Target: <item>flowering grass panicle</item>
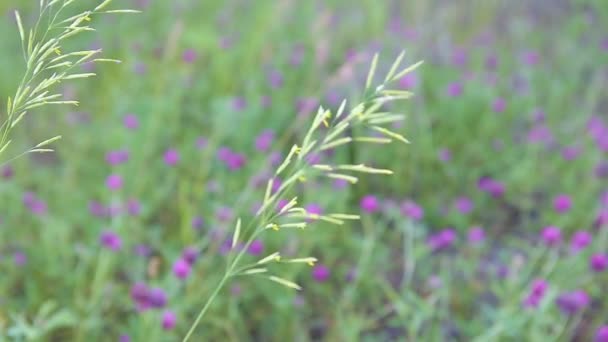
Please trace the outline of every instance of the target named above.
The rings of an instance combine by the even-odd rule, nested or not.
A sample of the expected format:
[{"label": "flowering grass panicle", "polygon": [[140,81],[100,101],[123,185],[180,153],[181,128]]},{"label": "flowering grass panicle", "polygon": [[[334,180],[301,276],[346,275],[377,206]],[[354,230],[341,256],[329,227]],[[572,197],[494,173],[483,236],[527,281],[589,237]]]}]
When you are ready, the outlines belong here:
[{"label": "flowering grass panicle", "polygon": [[[391,170],[372,167],[362,164],[344,164],[340,165],[320,164],[316,158],[311,157],[355,143],[385,145],[396,141],[409,144],[407,138],[383,126],[404,120],[404,116],[386,110],[388,104],[395,101],[407,99],[413,96],[411,92],[390,88],[390,86],[414,70],[421,62],[400,70],[399,69],[405,53],[401,53],[379,85],[372,86],[378,64],[378,55],[374,56],[366,81],[363,101],[348,110],[344,100],[336,112],[320,107],[301,143],[293,145],[268,182],[262,203],[253,220],[244,227],[240,218],[237,221],[231,243],[233,253],[225,273],[218,285],[209,297],[184,339],[185,342],[191,337],[206,311],[221,289],[230,278],[238,276],[259,276],[289,288],[300,290],[300,285],[272,273],[274,266],[281,264],[308,264],[313,266],[318,259],[311,257],[305,257],[290,259],[283,259],[279,252],[274,252],[253,263],[242,265],[241,260],[252,244],[266,234],[284,229],[304,229],[315,220],[341,225],[350,220],[357,220],[360,216],[340,213],[328,213],[299,206],[297,194],[292,192],[297,184],[320,178],[346,181],[353,184],[358,182],[357,174],[369,174],[388,175],[393,174]],[[367,196],[362,201],[362,209],[369,212],[374,212],[378,205],[375,197]],[[316,280],[323,281],[329,276],[329,269],[316,267],[312,273]],[[219,158],[228,162],[230,169],[235,168],[229,160],[235,156],[229,148],[223,148],[219,154]],[[363,132],[361,136],[352,136],[347,133],[354,129]],[[244,240],[242,248],[233,249]],[[287,203],[282,201],[289,198]],[[280,203],[283,205],[277,210]]]}]

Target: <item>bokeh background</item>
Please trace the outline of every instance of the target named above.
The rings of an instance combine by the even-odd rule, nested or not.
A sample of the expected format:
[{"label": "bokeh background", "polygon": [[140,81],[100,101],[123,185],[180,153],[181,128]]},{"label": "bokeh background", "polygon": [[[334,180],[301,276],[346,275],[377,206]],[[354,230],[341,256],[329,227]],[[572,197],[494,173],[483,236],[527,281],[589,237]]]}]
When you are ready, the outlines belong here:
[{"label": "bokeh background", "polygon": [[[608,2],[600,0],[269,1],[115,0],[113,7],[140,9],[142,14],[92,18],[97,32],[80,36],[65,49],[102,48],[104,57],[122,59],[123,64],[86,65],[98,77],[60,85],[66,98],[80,100],[80,107],[46,107],[31,113],[14,132],[9,154],[20,152],[54,135],[64,136],[53,145],[55,153],[28,155],[1,167],[0,188],[0,338],[93,341],[179,341],[223,273],[236,216],[250,215],[262,199],[266,180],[293,143],[301,140],[319,104],[335,110],[344,98],[352,105],[360,99],[373,53],[380,52],[379,74],[385,73],[402,49],[408,65],[424,59],[424,64],[395,85],[416,95],[392,110],[406,114],[406,120],[396,129],[412,143],[381,146],[356,145],[320,158],[337,162],[369,163],[394,170],[392,177],[368,176],[352,187],[339,182],[311,181],[299,187],[300,200],[312,211],[361,213],[362,221],[339,227],[319,222],[303,232],[282,232],[262,238],[248,254],[252,261],[278,250],[287,255],[314,255],[320,262],[314,269],[306,265],[281,268],[281,275],[304,286],[304,291],[294,291],[255,277],[234,280],[222,291],[193,338],[198,341],[397,341],[531,340],[591,341],[608,319],[607,274],[589,268],[590,258],[606,252],[605,226],[608,222]],[[1,1],[0,115],[25,69],[12,10],[19,9],[28,27],[37,17],[37,1]],[[162,297],[158,305],[142,310],[133,289],[140,285]],[[541,278],[548,287],[541,302],[525,305],[529,288]],[[175,263],[193,252],[190,274],[184,279],[176,276]],[[574,301],[575,311],[558,300],[565,292],[583,290],[588,298]],[[75,2],[74,9],[91,7],[93,0]]]}]

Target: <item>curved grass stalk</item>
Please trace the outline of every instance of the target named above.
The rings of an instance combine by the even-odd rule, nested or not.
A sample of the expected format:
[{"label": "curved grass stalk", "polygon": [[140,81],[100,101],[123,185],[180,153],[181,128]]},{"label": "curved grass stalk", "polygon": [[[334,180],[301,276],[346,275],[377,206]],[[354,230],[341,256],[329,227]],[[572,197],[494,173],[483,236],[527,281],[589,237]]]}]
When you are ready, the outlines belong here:
[{"label": "curved grass stalk", "polygon": [[[316,259],[311,257],[283,260],[277,251],[253,264],[242,267],[239,263],[255,238],[266,232],[297,227],[304,230],[310,221],[324,221],[341,225],[347,220],[359,219],[357,215],[338,214],[318,215],[307,213],[305,209],[299,206],[291,191],[298,182],[305,182],[316,177],[326,177],[347,179],[353,183],[357,181],[357,176],[345,173],[392,174],[390,170],[379,169],[363,165],[336,165],[314,164],[309,162],[309,157],[328,149],[343,147],[354,142],[373,144],[386,144],[394,141],[409,142],[402,136],[381,125],[403,120],[403,115],[387,112],[384,107],[387,103],[407,98],[412,94],[398,90],[388,90],[389,85],[413,70],[419,63],[397,72],[403,57],[403,52],[396,60],[382,84],[374,88],[372,86],[378,59],[376,54],[367,78],[364,100],[347,113],[345,101],[335,113],[320,107],[300,146],[294,145],[283,162],[269,181],[262,205],[253,220],[242,230],[240,218],[237,223],[232,243],[236,245],[238,238],[243,237],[245,241],[242,248],[235,252],[234,257],[230,256],[225,273],[204,304],[182,341],[186,342],[190,339],[210,307],[230,278],[237,276],[257,275],[278,283],[289,288],[300,290],[300,286],[292,281],[273,275],[265,266],[270,264],[302,262],[313,265]],[[360,127],[382,137],[351,138],[345,135],[353,127]],[[280,210],[276,209],[280,200],[285,198],[294,198],[286,208]],[[285,180],[275,193],[271,193],[272,185],[279,176]]]},{"label": "curved grass stalk", "polygon": [[[97,14],[118,13],[137,13],[133,10],[106,10],[113,0],[105,0],[92,9],[66,18],[62,16],[76,0],[41,0],[39,16],[34,26],[27,31],[24,27],[19,11],[15,11],[15,17],[20,37],[22,52],[26,67],[25,71],[14,95],[7,100],[6,118],[0,126],[0,158],[11,144],[10,133],[15,126],[23,119],[30,110],[44,106],[61,104],[78,105],[78,101],[69,101],[61,100],[62,95],[53,91],[56,86],[65,81],[93,77],[95,73],[82,73],[77,70],[84,64],[90,62],[108,62],[119,63],[120,61],[111,59],[95,58],[102,50],[84,50],[68,52],[62,51],[63,44],[69,39],[88,31],[96,31],[88,24]],[[0,166],[29,153],[42,153],[54,151],[48,147],[52,142],[59,140],[62,136],[56,136],[42,142],[22,153],[1,162]]]}]

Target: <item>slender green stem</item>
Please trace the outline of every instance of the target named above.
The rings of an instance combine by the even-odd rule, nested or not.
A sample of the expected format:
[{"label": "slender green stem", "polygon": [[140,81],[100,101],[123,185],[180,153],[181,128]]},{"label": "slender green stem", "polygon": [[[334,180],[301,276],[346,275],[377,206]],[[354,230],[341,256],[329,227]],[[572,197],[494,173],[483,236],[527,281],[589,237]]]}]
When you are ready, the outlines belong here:
[{"label": "slender green stem", "polygon": [[225,274],[213,292],[207,300],[207,301],[199,313],[196,319],[185,336],[182,342],[185,342],[189,340],[204,315],[225,284],[230,275]]}]

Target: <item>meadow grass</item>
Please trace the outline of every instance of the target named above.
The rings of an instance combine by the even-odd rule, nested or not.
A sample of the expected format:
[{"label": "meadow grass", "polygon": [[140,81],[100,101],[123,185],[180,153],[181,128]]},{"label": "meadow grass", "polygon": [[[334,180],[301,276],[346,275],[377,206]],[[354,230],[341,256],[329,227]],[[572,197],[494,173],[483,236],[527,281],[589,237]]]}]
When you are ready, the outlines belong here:
[{"label": "meadow grass", "polygon": [[[528,340],[533,341],[606,340],[607,232],[608,123],[604,90],[608,82],[608,7],[601,1],[559,1],[544,7],[537,2],[447,1],[413,3],[366,1],[147,2],[115,0],[113,6],[143,10],[136,16],[91,16],[94,32],[83,32],[62,44],[61,52],[103,49],[104,55],[124,61],[120,65],[83,63],[73,71],[98,77],[63,83],[54,89],[66,101],[80,101],[79,108],[57,106],[33,108],[3,139],[2,162],[8,160],[57,135],[64,137],[52,143],[54,153],[28,154],[0,167],[0,340],[161,341],[197,340],[458,341]],[[425,60],[424,66],[394,81],[395,95],[416,93],[410,100],[373,108],[381,114],[371,118],[412,143],[369,145],[387,138],[386,132],[347,126],[342,137],[369,139],[309,154],[305,142],[318,141],[328,132],[323,121],[328,110],[334,119],[345,99],[344,116],[357,111],[357,103],[375,93],[401,50],[405,50],[402,66]],[[28,86],[27,43],[24,55],[13,9],[19,9],[25,40],[38,15],[38,2],[0,2],[0,29],[9,33],[2,43],[0,92],[5,99]],[[279,222],[271,217],[285,204],[307,216]],[[393,175],[358,175],[357,185],[348,183],[361,163]],[[0,116],[14,122],[20,111],[3,101]],[[71,10],[78,14],[98,5],[76,0]],[[375,53],[379,51],[374,82],[366,82]],[[335,220],[356,218],[331,214],[348,213],[361,217],[336,227]],[[292,150],[292,164],[275,173]],[[311,175],[296,174],[304,165]],[[349,175],[327,177],[327,172]]]}]

